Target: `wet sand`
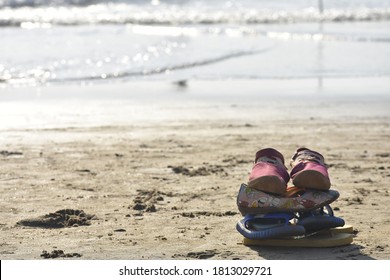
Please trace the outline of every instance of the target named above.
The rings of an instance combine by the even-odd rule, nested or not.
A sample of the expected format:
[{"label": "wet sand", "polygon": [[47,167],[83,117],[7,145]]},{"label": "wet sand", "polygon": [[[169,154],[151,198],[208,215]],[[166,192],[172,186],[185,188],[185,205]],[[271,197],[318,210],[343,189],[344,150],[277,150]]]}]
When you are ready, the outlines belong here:
[{"label": "wet sand", "polygon": [[[3,89],[1,104],[0,169],[1,194],[0,229],[0,259],[42,259],[46,257],[81,259],[390,259],[390,221],[388,216],[390,165],[390,100],[386,95],[386,79],[374,91],[370,83],[347,81],[324,81],[320,88],[317,81],[289,81],[231,82],[191,82],[185,87],[169,83],[126,83],[110,85],[80,86],[54,86],[42,88]],[[242,245],[242,237],[235,229],[235,224],[241,217],[236,205],[236,196],[241,183],[246,182],[257,150],[266,147],[274,147],[284,154],[287,162],[299,146],[305,146],[323,153],[328,164],[333,188],[340,192],[340,198],[332,204],[335,214],[354,226],[356,235],[351,245],[336,248],[312,249],[249,247]],[[110,98],[103,94],[112,91]]]}]

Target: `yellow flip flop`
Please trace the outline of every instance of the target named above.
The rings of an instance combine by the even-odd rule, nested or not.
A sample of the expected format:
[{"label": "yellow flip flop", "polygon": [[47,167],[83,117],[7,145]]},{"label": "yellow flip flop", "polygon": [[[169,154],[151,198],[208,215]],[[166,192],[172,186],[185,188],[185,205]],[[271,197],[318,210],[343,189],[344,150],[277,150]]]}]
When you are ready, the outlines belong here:
[{"label": "yellow flip flop", "polygon": [[312,235],[299,238],[261,239],[252,239],[244,238],[243,244],[247,246],[264,246],[287,247],[311,247],[316,248],[335,247],[347,245],[353,243],[353,226],[349,225],[344,225],[346,226],[331,229],[323,230]]}]

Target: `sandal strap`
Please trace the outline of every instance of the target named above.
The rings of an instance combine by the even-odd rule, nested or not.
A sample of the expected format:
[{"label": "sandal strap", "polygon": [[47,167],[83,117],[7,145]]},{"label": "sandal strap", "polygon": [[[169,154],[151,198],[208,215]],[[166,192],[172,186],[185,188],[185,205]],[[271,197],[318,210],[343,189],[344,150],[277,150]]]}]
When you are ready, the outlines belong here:
[{"label": "sandal strap", "polygon": [[299,163],[302,162],[316,162],[321,165],[325,165],[325,161],[323,156],[319,153],[315,151],[310,150],[306,148],[301,148],[297,150],[297,151],[291,159],[290,164],[291,167],[293,167]]}]

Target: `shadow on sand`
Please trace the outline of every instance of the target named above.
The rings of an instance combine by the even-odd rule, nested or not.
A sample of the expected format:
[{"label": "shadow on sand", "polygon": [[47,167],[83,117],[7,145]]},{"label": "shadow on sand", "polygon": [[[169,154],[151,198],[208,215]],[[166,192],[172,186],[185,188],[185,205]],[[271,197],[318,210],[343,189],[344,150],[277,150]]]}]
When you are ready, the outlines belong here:
[{"label": "shadow on sand", "polygon": [[362,253],[361,250],[363,246],[355,244],[352,244],[344,246],[329,248],[308,248],[286,247],[277,247],[255,246],[250,246],[248,247],[257,252],[260,257],[271,260],[275,259],[280,260],[303,260],[301,259],[308,260],[371,260],[375,259],[371,257]]}]

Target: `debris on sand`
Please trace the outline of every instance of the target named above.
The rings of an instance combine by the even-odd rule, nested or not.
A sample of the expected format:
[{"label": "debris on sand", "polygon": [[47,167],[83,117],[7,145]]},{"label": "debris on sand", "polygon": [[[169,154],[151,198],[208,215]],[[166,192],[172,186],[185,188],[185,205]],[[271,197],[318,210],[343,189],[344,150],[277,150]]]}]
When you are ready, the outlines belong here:
[{"label": "debris on sand", "polygon": [[87,214],[82,210],[63,209],[57,211],[53,213],[46,214],[46,215],[35,218],[25,219],[18,222],[17,221],[17,225],[27,226],[31,227],[52,228],[74,227],[79,226],[89,226],[92,219],[96,219],[96,216]]},{"label": "debris on sand", "polygon": [[44,250],[40,256],[43,258],[47,259],[52,258],[68,258],[77,257],[81,257],[82,255],[78,253],[69,253],[65,254],[63,250],[54,250],[50,253]]}]

